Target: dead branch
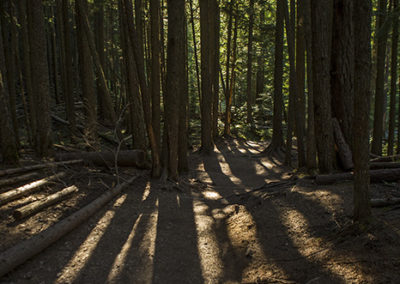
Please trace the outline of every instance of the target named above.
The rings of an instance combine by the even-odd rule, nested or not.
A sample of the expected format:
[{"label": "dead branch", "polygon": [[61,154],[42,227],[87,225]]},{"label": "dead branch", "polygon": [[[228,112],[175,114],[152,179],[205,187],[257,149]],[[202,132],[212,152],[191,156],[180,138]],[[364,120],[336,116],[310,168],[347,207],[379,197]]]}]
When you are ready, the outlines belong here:
[{"label": "dead branch", "polygon": [[140,176],[135,176],[124,183],[106,192],[92,202],[70,216],[45,230],[29,239],[26,240],[12,247],[0,254],[0,277],[4,276],[7,273],[30,258],[39,253],[83,222],[96,212],[122,191],[121,190]]},{"label": "dead branch", "polygon": [[46,197],[45,198],[26,205],[14,211],[13,215],[15,219],[20,219],[38,212],[43,209],[55,203],[64,199],[69,195],[73,193],[78,191],[78,188],[75,186],[69,186],[71,187],[64,188],[64,189]]},{"label": "dead branch", "polygon": [[30,173],[23,175],[9,178],[0,180],[0,187],[13,184],[24,181],[29,180],[38,176],[38,173],[36,172],[32,172],[34,173]]},{"label": "dead branch", "polygon": [[52,181],[63,177],[67,174],[65,172],[61,172],[54,175],[38,180],[17,188],[6,192],[1,194],[0,195],[0,206],[5,204],[26,194],[32,192],[41,186],[42,186]]}]

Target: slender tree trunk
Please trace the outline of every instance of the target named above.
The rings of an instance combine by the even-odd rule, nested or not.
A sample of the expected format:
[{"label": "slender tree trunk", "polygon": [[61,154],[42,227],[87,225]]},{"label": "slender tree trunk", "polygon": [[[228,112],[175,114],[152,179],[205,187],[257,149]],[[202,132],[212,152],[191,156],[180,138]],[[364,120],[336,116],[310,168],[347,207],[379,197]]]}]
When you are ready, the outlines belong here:
[{"label": "slender tree trunk", "polygon": [[247,105],[247,123],[253,123],[252,110],[253,99],[252,96],[252,56],[253,40],[253,36],[254,14],[254,0],[250,0],[249,14],[249,29],[248,34],[247,67],[247,85],[246,89]]},{"label": "slender tree trunk", "polygon": [[142,101],[140,95],[139,82],[133,51],[133,47],[129,35],[127,18],[123,10],[121,0],[120,0],[119,7],[120,13],[121,35],[121,39],[124,63],[126,73],[127,89],[127,99],[129,103],[129,112],[131,119],[130,123],[131,125],[131,131],[133,138],[133,148],[146,150],[146,142],[142,104]]},{"label": "slender tree trunk", "polygon": [[382,153],[383,123],[385,99],[385,91],[384,87],[385,81],[385,60],[386,56],[387,36],[387,32],[382,29],[386,20],[387,8],[387,0],[379,0],[377,27],[376,29],[377,33],[377,68],[376,83],[375,96],[374,119],[373,136],[372,141],[371,150],[372,154],[381,155]]},{"label": "slender tree trunk", "polygon": [[[396,119],[396,104],[397,82],[398,53],[399,25],[399,17],[398,15],[393,19],[392,40],[392,51],[391,49],[392,54],[391,63],[391,79],[390,102],[389,125],[388,150],[388,155],[393,155],[394,151],[394,139]],[[398,0],[392,0],[393,6],[393,11],[397,11],[398,7]]]},{"label": "slender tree trunk", "polygon": [[210,19],[211,19],[209,28],[212,35],[212,41],[211,39],[212,46],[211,48],[212,52],[210,59],[212,63],[212,75],[211,75],[213,95],[212,110],[212,133],[214,140],[218,135],[218,113],[219,91],[219,73],[220,65],[219,61],[220,53],[219,51],[220,47],[220,13],[218,0],[210,0],[209,5],[209,10],[213,12],[210,15]]},{"label": "slender tree trunk", "polygon": [[354,169],[354,210],[353,217],[355,221],[363,223],[368,223],[371,215],[369,189],[370,189],[369,166],[369,120],[370,98],[371,64],[371,49],[370,45],[371,39],[371,17],[372,9],[371,1],[359,0],[354,0],[354,44],[355,42],[354,56],[355,60],[354,95],[353,143],[354,147],[353,155],[355,168]]},{"label": "slender tree trunk", "polygon": [[224,134],[226,135],[230,135],[230,107],[232,103],[232,99],[230,93],[230,72],[231,50],[232,32],[233,16],[233,12],[234,0],[231,0],[229,6],[229,16],[227,30],[227,42],[226,55],[227,53],[226,62],[226,76],[225,83],[226,81],[225,104],[225,117]]},{"label": "slender tree trunk", "polygon": [[306,144],[307,151],[307,155],[306,159],[307,169],[311,172],[317,168],[316,153],[315,125],[314,120],[314,97],[313,93],[312,70],[312,42],[311,19],[311,0],[304,0],[304,23],[306,46],[307,75],[307,89],[308,93],[307,102],[307,146]]},{"label": "slender tree trunk", "polygon": [[[18,149],[20,144],[17,116],[16,113],[16,72],[15,68],[16,64],[15,58],[16,48],[16,27],[14,21],[9,18],[14,17],[15,13],[13,5],[14,5],[11,0],[6,0],[0,4],[1,20],[2,29],[1,30],[3,34],[3,46],[4,50],[6,71],[5,75],[5,79],[7,80],[9,103],[9,112],[11,116],[11,119],[15,137],[15,141]],[[8,19],[6,19],[6,15],[10,15]]]},{"label": "slender tree trunk", "polygon": [[194,53],[195,61],[196,73],[197,85],[199,100],[199,101],[201,105],[201,90],[200,77],[199,64],[197,48],[196,33],[195,28],[194,17],[193,0],[189,0],[190,8],[191,23],[192,31]]},{"label": "slender tree trunk", "polygon": [[21,28],[20,33],[22,45],[23,59],[23,71],[25,79],[25,88],[28,96],[29,108],[29,126],[32,134],[36,134],[36,121],[37,123],[36,112],[35,101],[32,83],[32,79],[30,65],[31,67],[30,60],[30,52],[28,31],[27,16],[26,4],[26,0],[20,0],[22,1],[17,1],[18,5],[19,19],[20,26]]},{"label": "slender tree trunk", "polygon": [[353,15],[353,0],[334,0],[332,47],[331,62],[331,79],[332,101],[332,108],[333,116],[337,118],[346,141],[350,146],[352,143],[352,122],[353,118],[354,92],[354,52]]},{"label": "slender tree trunk", "polygon": [[318,158],[318,166],[321,173],[328,173],[332,171],[333,167],[334,156],[333,131],[331,115],[331,102],[330,79],[330,52],[331,38],[332,16],[332,11],[333,5],[332,0],[311,0],[312,18],[312,53],[313,59],[312,64],[313,70],[313,84],[314,102],[315,124],[315,131],[317,144]]},{"label": "slender tree trunk", "polygon": [[136,70],[138,75],[141,93],[143,110],[146,125],[147,133],[149,139],[152,155],[152,176],[157,177],[161,175],[160,160],[159,151],[156,140],[152,124],[151,116],[150,95],[147,84],[145,75],[144,60],[143,56],[140,55],[143,54],[143,46],[138,44],[138,35],[132,20],[131,19],[133,13],[132,10],[132,4],[131,0],[123,0],[123,10],[125,11],[128,23],[129,36],[133,47],[134,57],[136,65]]},{"label": "slender tree trunk", "polygon": [[79,69],[82,93],[86,115],[85,134],[91,146],[96,146],[97,142],[97,123],[96,100],[94,85],[93,86],[94,79],[92,58],[90,54],[90,50],[88,42],[87,35],[84,30],[84,23],[86,15],[87,4],[86,0],[77,0],[75,3],[77,27],[77,34],[79,58]]},{"label": "slender tree trunk", "polygon": [[9,105],[7,101],[7,91],[5,85],[3,81],[3,77],[5,62],[3,50],[3,39],[0,33],[0,140],[1,146],[2,162],[6,164],[14,164],[18,163],[18,158],[17,147],[16,147],[14,131],[13,131],[11,119],[8,107]]},{"label": "slender tree trunk", "polygon": [[30,0],[28,3],[28,11],[30,55],[31,72],[36,109],[37,117],[36,125],[38,125],[36,135],[36,150],[38,155],[42,157],[49,156],[52,147],[51,130],[50,107],[49,80],[48,72],[47,55],[45,29],[42,0]]},{"label": "slender tree trunk", "polygon": [[208,10],[210,0],[200,1],[200,17],[201,39],[201,87],[202,91],[201,108],[201,149],[206,153],[212,152],[214,147],[212,131],[212,104],[213,100],[212,79],[212,68],[211,55],[212,43],[209,37],[210,35],[209,25],[210,21],[209,8]]},{"label": "slender tree trunk", "polygon": [[151,0],[150,3],[151,30],[151,56],[152,54],[151,63],[151,81],[152,103],[152,122],[155,134],[155,138],[157,142],[158,148],[160,148],[161,139],[160,135],[160,122],[161,118],[160,101],[160,85],[161,81],[160,74],[161,69],[160,60],[160,4],[158,0]]},{"label": "slender tree trunk", "polygon": [[277,0],[276,14],[275,37],[275,43],[274,66],[274,84],[273,107],[273,129],[272,140],[268,150],[273,151],[280,149],[284,145],[283,136],[282,122],[283,120],[283,96],[282,92],[283,76],[283,52],[284,30],[284,10],[283,1],[287,0]]}]

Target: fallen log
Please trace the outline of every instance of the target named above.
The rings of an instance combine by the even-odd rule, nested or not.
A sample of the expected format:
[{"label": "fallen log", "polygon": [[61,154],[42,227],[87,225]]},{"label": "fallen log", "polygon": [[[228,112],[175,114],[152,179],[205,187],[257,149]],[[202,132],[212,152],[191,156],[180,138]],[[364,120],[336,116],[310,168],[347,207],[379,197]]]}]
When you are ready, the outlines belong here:
[{"label": "fallen log", "polygon": [[396,168],[400,168],[400,162],[372,162],[374,163],[370,163],[370,169],[385,169]]},{"label": "fallen log", "polygon": [[393,156],[378,157],[370,160],[371,164],[373,162],[394,162],[400,160],[400,155],[391,155]]},{"label": "fallen log", "polygon": [[[400,180],[400,168],[395,168],[393,169],[383,169],[371,170],[369,171],[371,182],[390,181],[395,181]],[[347,180],[353,180],[353,175],[352,171],[347,173],[330,174],[322,175],[317,175],[315,179],[316,184],[320,185],[324,185],[333,184],[333,183]]]},{"label": "fallen log", "polygon": [[393,205],[400,204],[400,198],[388,198],[384,199],[371,199],[371,201],[370,203],[372,207],[382,207],[389,206]]},{"label": "fallen log", "polygon": [[335,142],[337,147],[339,156],[342,166],[344,170],[349,170],[354,168],[353,160],[352,157],[352,153],[349,146],[345,140],[344,136],[341,130],[340,124],[336,118],[333,118],[332,121],[334,133]]},{"label": "fallen log", "polygon": [[45,185],[51,181],[64,177],[66,174],[65,172],[61,172],[54,175],[38,180],[17,188],[6,192],[1,194],[0,195],[0,206],[20,197],[21,196],[32,192],[41,186]]},{"label": "fallen log", "polygon": [[80,158],[84,160],[88,164],[92,164],[98,166],[115,166],[115,160],[117,157],[117,166],[131,166],[140,168],[144,168],[146,166],[145,161],[145,155],[144,151],[140,150],[123,150],[125,151],[120,151],[116,158],[116,153],[111,151],[97,152],[85,152],[65,153],[61,153],[56,155],[56,160],[60,161]]},{"label": "fallen log", "polygon": [[75,160],[66,161],[58,162],[54,162],[44,163],[33,165],[16,168],[1,170],[0,171],[0,176],[11,175],[19,173],[46,168],[54,168],[59,166],[63,166],[77,164],[83,163],[83,160],[79,159]]},{"label": "fallen log", "polygon": [[9,178],[0,180],[0,187],[13,184],[24,181],[29,180],[38,176],[38,173],[36,172],[32,172],[34,173],[30,173],[23,175]]},{"label": "fallen log", "polygon": [[64,189],[46,197],[43,199],[33,202],[15,210],[13,214],[14,218],[16,219],[20,219],[38,212],[43,209],[57,202],[62,200],[68,196],[69,195],[78,191],[78,188],[75,186],[69,186],[71,187],[64,188]]},{"label": "fallen log", "polygon": [[83,222],[96,212],[122,191],[122,189],[134,181],[139,176],[136,176],[106,192],[92,202],[73,214],[38,234],[12,247],[0,254],[0,278],[19,265],[23,263],[49,246]]}]

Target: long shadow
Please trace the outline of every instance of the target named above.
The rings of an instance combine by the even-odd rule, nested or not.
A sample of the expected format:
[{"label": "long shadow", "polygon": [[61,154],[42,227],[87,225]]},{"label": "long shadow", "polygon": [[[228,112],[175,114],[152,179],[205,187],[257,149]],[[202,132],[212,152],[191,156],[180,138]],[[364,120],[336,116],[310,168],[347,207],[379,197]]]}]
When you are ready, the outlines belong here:
[{"label": "long shadow", "polygon": [[193,209],[193,200],[191,196],[184,193],[159,191],[158,197],[158,211],[157,234],[155,246],[154,264],[153,283],[204,283],[197,246],[198,242]]},{"label": "long shadow", "polygon": [[[247,210],[252,216],[257,228],[257,236],[266,257],[275,266],[285,273],[288,279],[299,281],[304,281],[309,280],[311,275],[315,275],[333,281],[340,282],[337,276],[324,269],[320,264],[311,262],[300,253],[295,244],[290,237],[288,230],[281,221],[281,213],[274,206],[270,206],[267,219],[260,220],[257,215],[253,214],[252,210],[248,204],[244,204]],[[218,148],[228,164],[233,175],[240,179],[245,186],[248,183],[253,183],[255,179],[262,179],[265,177],[258,177],[254,169],[254,160],[243,161],[238,167],[234,162],[235,158],[231,153],[227,153],[223,146]],[[215,183],[218,178],[219,182],[223,173],[216,155],[203,158],[204,167],[210,177]],[[290,258],[298,259],[297,263],[302,269],[301,271],[288,269],[284,263],[279,263],[277,260],[282,258],[282,254],[286,255]],[[282,246],[272,247],[268,246],[270,238],[276,236],[276,231],[280,232],[280,242],[283,244],[284,252],[282,252]],[[226,198],[228,202],[232,204],[236,203],[234,199],[229,196],[226,192],[220,192],[222,196]],[[226,187],[235,186],[227,175],[223,182]],[[236,266],[235,269],[237,275],[241,275],[245,267]],[[259,229],[262,225],[268,228],[265,232]],[[217,207],[209,202],[208,202],[211,209]],[[251,177],[251,181],[245,180]],[[234,250],[233,245],[229,249]],[[235,280],[240,281],[239,276]],[[273,233],[270,232],[273,227]],[[245,167],[246,171],[242,171]],[[245,258],[244,254],[241,258]]]}]

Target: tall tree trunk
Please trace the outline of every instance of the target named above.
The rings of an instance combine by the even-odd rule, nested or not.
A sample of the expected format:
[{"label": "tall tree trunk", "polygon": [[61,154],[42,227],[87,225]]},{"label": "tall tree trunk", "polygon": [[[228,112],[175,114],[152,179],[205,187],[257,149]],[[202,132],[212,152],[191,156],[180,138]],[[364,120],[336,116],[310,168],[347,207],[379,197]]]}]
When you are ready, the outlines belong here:
[{"label": "tall tree trunk", "polygon": [[[398,15],[393,19],[392,40],[392,48],[391,53],[392,51],[391,66],[391,79],[390,102],[389,125],[388,150],[388,155],[393,155],[394,151],[394,136],[395,132],[396,110],[396,104],[397,82],[398,53],[399,25],[399,17]],[[397,11],[398,7],[398,0],[392,0],[393,7],[393,11]]]},{"label": "tall tree trunk", "polygon": [[318,158],[318,165],[320,172],[325,173],[331,172],[333,168],[334,156],[333,132],[331,112],[330,70],[330,54],[332,19],[332,12],[333,4],[332,0],[311,0],[312,18],[312,53],[313,59],[312,63],[313,79],[314,109],[315,119],[315,131],[317,144]]},{"label": "tall tree trunk", "polygon": [[231,0],[229,6],[229,15],[227,30],[227,42],[226,55],[227,53],[226,62],[226,76],[225,83],[226,81],[225,98],[225,117],[224,134],[226,135],[230,135],[230,109],[232,102],[232,98],[230,92],[230,72],[231,50],[232,32],[233,16],[233,12],[234,0]]},{"label": "tall tree trunk", "polygon": [[42,157],[49,156],[52,147],[51,130],[50,107],[49,81],[48,70],[47,57],[46,40],[44,18],[42,0],[31,0],[27,2],[28,6],[28,21],[30,53],[31,72],[36,109],[37,117],[36,125],[38,125],[36,135],[36,151],[38,155]]},{"label": "tall tree trunk", "polygon": [[135,27],[131,18],[133,14],[132,9],[132,0],[123,0],[123,10],[125,11],[128,23],[129,36],[133,47],[134,57],[136,65],[136,71],[138,75],[140,88],[141,92],[143,111],[145,119],[146,127],[151,149],[152,157],[152,177],[158,177],[161,173],[160,162],[159,149],[156,141],[151,118],[150,93],[147,84],[145,75],[144,60],[143,56],[141,56],[143,53],[143,46],[138,44],[138,36]]},{"label": "tall tree trunk", "polygon": [[253,123],[252,110],[253,99],[252,96],[252,56],[253,40],[253,36],[254,14],[254,0],[250,0],[249,13],[249,29],[248,33],[247,62],[247,76],[246,80],[247,84],[246,88],[247,106],[247,123]]},{"label": "tall tree trunk", "polygon": [[75,3],[77,27],[77,34],[79,58],[79,69],[82,93],[86,115],[85,134],[91,146],[96,146],[97,142],[97,123],[96,100],[94,85],[93,86],[94,79],[92,58],[90,52],[87,35],[84,30],[84,23],[86,15],[87,4],[86,0],[77,0]]},{"label": "tall tree trunk", "polygon": [[32,83],[30,56],[29,38],[28,31],[27,17],[26,0],[20,0],[22,1],[17,1],[18,5],[19,23],[20,23],[21,31],[20,33],[22,45],[23,59],[23,71],[25,79],[25,88],[27,92],[29,105],[29,126],[32,134],[36,134],[36,121],[37,123],[36,112],[35,101]]},{"label": "tall tree trunk", "polygon": [[3,81],[3,77],[5,62],[3,50],[3,39],[0,33],[0,140],[1,146],[2,162],[8,164],[14,164],[18,163],[18,158],[17,147],[16,147],[14,131],[13,131],[11,119],[8,107],[9,105],[7,101],[7,91],[5,85]]},{"label": "tall tree trunk", "polygon": [[[12,20],[15,15],[14,3],[10,0],[6,0],[0,4],[1,19],[3,43],[6,70],[5,77],[7,80],[9,103],[9,112],[11,116],[11,119],[15,137],[15,141],[18,148],[20,143],[17,117],[16,110],[16,73],[15,66],[16,68],[15,53],[18,51],[15,49],[16,45],[16,27],[14,21]],[[8,20],[6,17],[7,13],[9,15]]]},{"label": "tall tree trunk", "polygon": [[297,1],[297,14],[296,53],[296,100],[295,104],[296,108],[295,115],[295,131],[297,139],[298,153],[298,167],[301,168],[306,165],[305,152],[304,134],[305,130],[305,95],[304,91],[305,87],[305,43],[304,22],[305,18],[304,11],[305,7],[304,5],[304,1]]},{"label": "tall tree trunk", "polygon": [[127,98],[129,105],[129,112],[131,119],[130,123],[131,125],[131,131],[133,138],[133,148],[146,150],[146,142],[142,104],[142,101],[140,95],[139,82],[133,51],[133,46],[129,35],[127,19],[120,0],[119,2],[121,41],[125,70],[127,85]]},{"label": "tall tree trunk", "polygon": [[283,1],[287,0],[277,0],[276,13],[275,38],[274,70],[274,84],[273,107],[273,115],[272,140],[268,150],[273,151],[278,150],[284,145],[283,136],[282,122],[283,120],[283,96],[282,92],[283,78],[283,58],[284,24],[284,8]]},{"label": "tall tree trunk", "polygon": [[161,81],[160,74],[161,69],[160,60],[160,4],[158,0],[151,0],[150,3],[151,32],[151,56],[152,54],[151,63],[151,81],[152,103],[152,122],[156,141],[159,149],[161,143],[160,130],[161,111],[160,110],[160,85]]},{"label": "tall tree trunk", "polygon": [[185,0],[168,0],[168,29],[167,64],[167,88],[165,110],[167,128],[164,130],[167,131],[168,151],[168,174],[170,178],[176,180],[178,176],[178,165],[179,127],[180,119],[179,111],[182,111],[185,107],[180,106],[187,104],[183,99],[186,94],[184,94],[185,68],[185,43],[184,45],[185,37],[185,19],[184,14]]},{"label": "tall tree trunk", "polygon": [[74,98],[73,75],[73,68],[70,33],[69,12],[69,0],[57,0],[57,24],[59,32],[59,42],[61,57],[61,67],[62,81],[63,93],[66,109],[66,116],[69,123],[70,131],[72,135],[77,135],[75,112]]},{"label": "tall tree trunk", "polygon": [[218,114],[219,92],[219,76],[220,64],[219,60],[220,54],[219,50],[220,48],[220,12],[218,0],[210,0],[209,6],[209,10],[213,12],[210,15],[210,19],[211,19],[209,28],[212,35],[211,41],[212,45],[211,49],[212,51],[211,57],[212,67],[212,75],[211,75],[213,95],[212,110],[212,133],[214,140],[218,135]]},{"label": "tall tree trunk", "polygon": [[201,89],[200,78],[199,63],[197,49],[196,32],[195,30],[194,15],[193,0],[189,0],[190,8],[191,23],[193,42],[193,47],[194,51],[193,51],[195,59],[196,75],[197,85],[199,100],[200,105],[201,103]]},{"label": "tall tree trunk", "polygon": [[355,63],[354,92],[354,98],[353,141],[354,149],[353,153],[354,163],[354,220],[363,223],[368,223],[371,214],[369,188],[370,188],[369,167],[369,120],[370,98],[371,64],[371,57],[370,59],[371,49],[370,45],[371,39],[371,17],[372,9],[371,1],[359,0],[354,0],[354,41],[355,45],[354,52]]},{"label": "tall tree trunk", "polygon": [[213,100],[212,81],[212,68],[211,55],[212,43],[210,37],[209,39],[210,34],[209,26],[210,28],[209,2],[210,0],[200,1],[200,18],[201,40],[201,87],[202,91],[201,108],[201,149],[206,153],[212,152],[214,147],[212,131],[212,104]]},{"label": "tall tree trunk", "polygon": [[386,20],[387,8],[387,0],[379,0],[377,23],[376,32],[377,30],[377,64],[376,83],[375,96],[374,119],[373,136],[371,148],[371,153],[378,155],[382,155],[383,122],[385,99],[385,91],[384,87],[385,81],[385,60],[386,56],[387,36],[387,32],[383,29],[382,29]]},{"label": "tall tree trunk", "polygon": [[314,97],[313,93],[312,70],[312,42],[311,19],[311,0],[304,0],[304,26],[306,45],[307,76],[307,89],[308,93],[307,100],[307,154],[306,160],[307,168],[310,172],[317,168],[316,153],[315,125],[314,120]]},{"label": "tall tree trunk", "polygon": [[332,108],[333,116],[337,118],[346,141],[350,146],[352,143],[352,124],[353,116],[354,94],[353,96],[354,88],[353,84],[354,80],[354,45],[353,22],[352,18],[353,14],[353,0],[334,0],[333,27],[332,43],[331,66],[331,79],[332,101]]},{"label": "tall tree trunk", "polygon": [[290,16],[288,10],[287,1],[283,0],[286,26],[287,41],[288,43],[289,63],[290,67],[289,74],[289,97],[288,118],[286,144],[286,149],[285,162],[287,165],[291,165],[291,158],[292,142],[295,119],[296,87],[296,78],[295,55],[295,16],[296,14],[295,1],[293,0],[290,1]]}]

